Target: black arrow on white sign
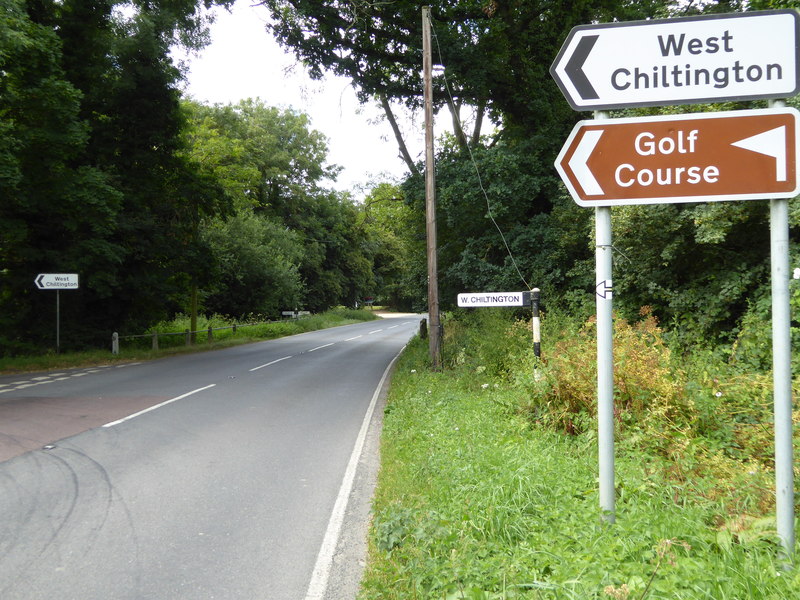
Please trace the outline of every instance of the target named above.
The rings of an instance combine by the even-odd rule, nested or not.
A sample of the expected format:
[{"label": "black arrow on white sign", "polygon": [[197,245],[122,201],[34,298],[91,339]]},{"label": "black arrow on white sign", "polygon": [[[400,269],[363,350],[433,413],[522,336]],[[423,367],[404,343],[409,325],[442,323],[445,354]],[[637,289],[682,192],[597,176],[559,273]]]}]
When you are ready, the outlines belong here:
[{"label": "black arrow on white sign", "polygon": [[603,110],[635,106],[653,106],[700,103],[718,101],[792,97],[800,91],[800,14],[789,9],[650,20],[579,25],[571,30],[549,71],[574,110]]},{"label": "black arrow on white sign", "polygon": [[584,100],[594,100],[600,98],[583,70],[584,65],[600,35],[588,35],[581,38],[574,52],[566,65],[565,70],[567,76],[571,81],[576,90]]}]

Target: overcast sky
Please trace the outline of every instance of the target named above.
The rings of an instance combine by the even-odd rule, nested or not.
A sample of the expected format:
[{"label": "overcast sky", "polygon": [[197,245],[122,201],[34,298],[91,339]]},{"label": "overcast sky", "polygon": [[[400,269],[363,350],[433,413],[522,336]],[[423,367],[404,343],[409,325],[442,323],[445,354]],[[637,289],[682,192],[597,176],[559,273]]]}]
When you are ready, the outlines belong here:
[{"label": "overcast sky", "polygon": [[[347,79],[329,76],[322,82],[310,80],[292,55],[285,54],[264,27],[268,12],[262,7],[251,7],[248,0],[238,0],[231,13],[216,8],[217,19],[211,28],[211,44],[197,56],[190,57],[187,94],[199,101],[211,103],[232,103],[242,99],[259,97],[268,105],[293,108],[310,115],[313,128],[323,133],[329,140],[329,162],[344,167],[335,186],[339,190],[349,190],[372,179],[380,179],[383,172],[389,177],[400,178],[407,170],[401,159],[389,124],[384,121],[376,122],[383,112],[378,106],[360,106]],[[424,150],[422,114],[416,116],[416,124],[409,118],[405,119],[406,141],[413,156],[420,159]]]}]

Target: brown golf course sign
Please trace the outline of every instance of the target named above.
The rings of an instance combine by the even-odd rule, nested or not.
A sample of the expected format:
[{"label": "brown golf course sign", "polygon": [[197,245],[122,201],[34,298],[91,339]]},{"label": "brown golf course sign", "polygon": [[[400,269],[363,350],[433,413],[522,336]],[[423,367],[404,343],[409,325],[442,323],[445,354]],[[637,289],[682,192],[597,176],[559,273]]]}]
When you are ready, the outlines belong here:
[{"label": "brown golf course sign", "polygon": [[599,206],[757,199],[793,197],[798,194],[798,112],[790,107],[717,113],[698,113],[666,116],[582,121],[576,125],[557,158],[556,167],[575,201],[581,206]]}]

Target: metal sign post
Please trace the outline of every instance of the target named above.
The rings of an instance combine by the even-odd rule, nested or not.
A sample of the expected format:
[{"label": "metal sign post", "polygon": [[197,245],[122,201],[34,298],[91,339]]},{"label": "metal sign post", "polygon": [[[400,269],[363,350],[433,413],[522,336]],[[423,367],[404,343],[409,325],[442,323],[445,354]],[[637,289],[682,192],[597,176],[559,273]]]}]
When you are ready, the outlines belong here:
[{"label": "metal sign post", "polygon": [[[789,277],[789,200],[784,198],[770,200],[771,277],[772,295],[773,377],[776,507],[777,532],[786,558],[791,558],[795,543],[794,520],[794,492],[793,469],[791,352]],[[784,106],[783,101],[771,102],[772,106]]]},{"label": "metal sign post", "polygon": [[59,354],[60,352],[60,290],[56,289],[56,300],[56,353]]},{"label": "metal sign post", "polygon": [[[613,320],[612,306],[613,291],[611,207],[600,206],[595,209],[596,231],[596,285],[597,343],[597,398],[600,506],[603,519],[610,524],[615,522],[614,424],[613,342]],[[607,113],[598,111],[594,114],[597,120],[608,119]]]}]

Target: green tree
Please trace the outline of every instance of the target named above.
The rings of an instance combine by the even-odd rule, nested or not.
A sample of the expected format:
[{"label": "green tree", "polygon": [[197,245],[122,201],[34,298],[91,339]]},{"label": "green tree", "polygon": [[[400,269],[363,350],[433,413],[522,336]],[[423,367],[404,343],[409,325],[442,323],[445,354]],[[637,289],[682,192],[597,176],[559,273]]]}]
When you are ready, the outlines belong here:
[{"label": "green tree", "polygon": [[[328,191],[309,196],[304,195],[296,196],[291,204],[283,204],[284,210],[275,213],[290,229],[299,235],[305,250],[300,270],[307,292],[304,306],[313,311],[320,311],[338,305],[353,306],[365,296],[374,296],[375,284],[372,268],[373,250],[358,207],[347,194]],[[292,212],[285,211],[286,207],[292,207]]]},{"label": "green tree", "polygon": [[181,73],[169,57],[174,42],[197,47],[204,42],[205,24],[202,8],[211,1],[169,0],[123,2],[108,0],[3,0],[0,34],[0,153],[4,159],[0,171],[5,201],[0,213],[3,302],[14,308],[2,313],[20,342],[38,344],[51,338],[49,322],[31,315],[52,312],[49,294],[31,294],[30,280],[39,271],[79,272],[82,286],[64,304],[65,339],[79,343],[105,343],[109,332],[119,327],[140,328],[184,305],[189,288],[207,272],[207,252],[197,234],[200,220],[227,210],[228,198],[224,190],[183,153],[184,116],[179,106]]},{"label": "green tree", "polygon": [[363,204],[364,225],[372,247],[375,293],[379,303],[405,310],[423,309],[426,290],[424,283],[427,274],[424,262],[425,250],[424,221],[415,218],[415,214],[405,200],[400,186],[387,183],[373,185]]},{"label": "green tree", "polygon": [[[81,94],[67,79],[61,64],[61,42],[51,27],[30,21],[24,3],[14,0],[1,0],[0,8],[0,194],[3,198],[0,208],[0,320],[2,348],[5,353],[23,350],[33,344],[52,343],[53,322],[40,316],[53,314],[53,295],[35,290],[33,280],[37,273],[56,271],[90,273],[113,270],[124,252],[113,235],[122,198],[103,171],[80,160],[88,140],[88,127],[79,119]],[[65,334],[90,328],[92,323],[77,318],[81,304],[108,293],[106,282],[99,278],[83,282],[81,290],[73,293],[64,305]]]},{"label": "green tree", "polygon": [[282,309],[295,309],[303,300],[303,288],[298,269],[303,252],[297,235],[286,230],[282,224],[247,211],[243,211],[226,221],[217,220],[204,227],[201,236],[211,249],[215,269],[213,280],[204,292],[203,307],[209,312],[241,317],[253,313],[278,318]]},{"label": "green tree", "polygon": [[[454,117],[462,105],[477,107],[474,131],[468,137],[455,119],[457,140],[461,148],[478,143],[484,113],[498,125],[522,127],[526,135],[574,120],[547,70],[571,26],[602,20],[644,18],[659,14],[667,3],[663,0],[632,1],[608,0],[583,0],[559,3],[544,0],[503,2],[480,0],[442,0],[431,3],[433,19],[434,61],[446,67],[448,86],[446,90],[443,78],[436,78],[434,94],[435,107],[448,107]],[[379,3],[361,0],[344,3],[334,0],[262,0],[272,13],[270,28],[280,43],[294,52],[313,77],[321,77],[325,71],[350,77],[363,102],[379,101],[392,122],[390,100],[418,109],[422,101],[422,83],[420,77],[422,39],[421,4],[407,0]],[[411,172],[418,172],[400,138],[398,142]]]},{"label": "green tree", "polygon": [[326,188],[324,184],[336,177],[340,167],[327,164],[327,141],[321,133],[311,129],[307,115],[295,111],[270,107],[260,100],[248,99],[232,105],[189,105],[193,118],[192,137],[194,144],[191,156],[223,179],[226,187],[233,191],[238,212],[252,211],[274,223],[280,222],[299,239],[304,250],[298,267],[305,291],[302,303],[305,308],[316,311],[340,304],[352,305],[362,296],[372,294],[374,286],[371,246],[359,216],[359,209],[348,196]]},{"label": "green tree", "polygon": [[[327,180],[333,180],[341,169],[334,165],[327,165],[327,139],[318,131],[311,128],[308,115],[290,109],[283,109],[266,105],[261,99],[246,99],[235,104],[210,106],[194,105],[195,123],[203,122],[208,135],[222,136],[227,140],[224,145],[229,155],[226,159],[220,155],[217,164],[246,166],[249,172],[235,174],[235,180],[245,185],[237,205],[241,208],[247,206],[266,209],[293,209],[291,204],[296,196],[312,193]],[[199,152],[207,152],[206,147]]]}]

